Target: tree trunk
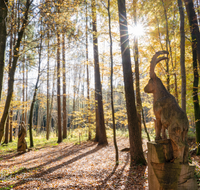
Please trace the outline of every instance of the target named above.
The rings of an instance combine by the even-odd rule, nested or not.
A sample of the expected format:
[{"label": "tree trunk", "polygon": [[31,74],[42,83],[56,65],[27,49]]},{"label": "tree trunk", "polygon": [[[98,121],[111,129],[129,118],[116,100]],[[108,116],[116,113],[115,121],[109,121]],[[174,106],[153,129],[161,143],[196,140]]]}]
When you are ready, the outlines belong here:
[{"label": "tree trunk", "polygon": [[60,35],[58,27],[57,30],[57,107],[58,111],[57,109],[58,123],[58,141],[57,141],[58,143],[62,142],[62,133],[61,118],[61,105],[60,90]]},{"label": "tree trunk", "polygon": [[[164,8],[165,21],[166,25],[165,23],[166,28],[165,26],[166,30],[166,51],[168,51],[169,47],[168,49],[169,41],[169,37],[168,22],[167,11],[163,0],[162,0],[163,10]],[[169,66],[169,59],[166,60],[166,65],[167,79],[167,89],[169,93],[170,91],[170,81]]]},{"label": "tree trunk", "polygon": [[200,40],[200,34],[197,21],[197,17],[194,8],[193,1],[191,0],[184,0],[188,17],[190,28],[191,35],[192,39],[192,44],[193,62],[193,72],[194,76],[193,87],[193,100],[195,117],[196,135],[196,142],[198,146],[197,151],[197,155],[199,155],[200,153],[200,109],[198,95],[199,73],[198,75],[197,59],[199,62],[199,66],[200,64],[200,43],[199,38]]},{"label": "tree trunk", "polygon": [[[139,61],[138,44],[138,40],[135,36],[134,41],[134,49],[135,55],[134,53],[135,67],[136,83],[136,94],[137,110],[138,114],[137,114],[139,121],[141,121],[141,117],[142,115],[143,126],[144,124],[144,129],[147,135],[148,141],[150,141],[150,137],[148,132],[147,130],[146,123],[144,117],[142,104],[140,92],[140,87],[139,70]],[[139,126],[140,134],[141,136],[141,122],[138,122]],[[135,26],[137,23],[138,22],[135,22]],[[135,19],[136,21],[136,16]]]},{"label": "tree trunk", "polygon": [[95,5],[96,1],[94,0],[92,0],[92,16],[93,34],[93,43],[94,57],[95,75],[95,96],[97,99],[97,107],[98,111],[95,113],[98,113],[99,121],[98,119],[99,125],[99,139],[98,144],[101,145],[106,145],[108,144],[106,134],[105,124],[104,119],[104,115],[102,97],[102,89],[100,75],[99,61],[98,54],[98,49],[97,30],[96,13],[96,9]]},{"label": "tree trunk", "polygon": [[8,144],[9,138],[9,116],[7,117],[6,126],[5,135],[5,139],[3,144]]},{"label": "tree trunk", "polygon": [[62,59],[63,63],[63,139],[67,138],[67,116],[66,101],[66,74],[65,59],[65,35],[63,32],[62,37],[62,51],[63,61]]},{"label": "tree trunk", "polygon": [[181,105],[182,109],[186,112],[186,81],[185,64],[185,39],[184,22],[184,11],[182,3],[182,0],[178,0],[179,11],[180,17],[180,33],[181,37],[180,42],[180,58],[181,74],[181,79],[182,77],[181,86]]},{"label": "tree trunk", "polygon": [[[23,76],[22,89],[22,121],[25,121],[25,54],[24,54],[23,55],[23,64],[22,62],[23,66],[22,67],[23,71],[21,72],[23,72]],[[25,46],[24,48],[25,44],[23,47],[23,53],[24,53],[24,52]]]},{"label": "tree trunk", "polygon": [[49,121],[50,123],[49,114],[49,101],[50,97],[49,92],[50,85],[49,84],[49,71],[50,73],[49,68],[49,60],[50,56],[49,37],[49,32],[48,30],[47,36],[48,40],[47,49],[47,114],[46,129],[46,139],[49,140],[49,133],[50,135],[49,128]]},{"label": "tree trunk", "polygon": [[122,60],[123,71],[124,83],[125,90],[126,104],[128,120],[129,137],[130,147],[131,161],[131,165],[138,164],[146,164],[146,161],[143,152],[142,146],[142,142],[139,129],[138,122],[136,107],[135,102],[135,98],[133,86],[132,70],[131,65],[130,49],[129,44],[129,40],[127,22],[125,0],[118,0],[119,21],[120,33],[121,50]]},{"label": "tree trunk", "polygon": [[111,86],[111,104],[112,110],[113,130],[113,138],[115,150],[115,155],[116,165],[119,165],[119,159],[118,148],[116,138],[116,132],[115,117],[114,110],[113,93],[113,60],[112,41],[111,24],[110,7],[110,0],[108,0],[108,12],[109,26],[109,30],[110,46],[110,53],[111,69],[111,80],[110,78]]},{"label": "tree trunk", "polygon": [[42,51],[42,41],[43,37],[42,34],[42,30],[41,28],[43,27],[40,27],[41,34],[40,39],[40,43],[38,53],[39,53],[38,74],[35,87],[34,92],[33,99],[31,105],[30,111],[29,122],[29,127],[30,143],[30,147],[33,147],[34,146],[33,139],[32,130],[33,118],[33,114],[34,106],[36,99],[38,88],[38,86],[40,78],[41,73],[40,72],[41,61]]},{"label": "tree trunk", "polygon": [[6,101],[2,118],[1,117],[0,128],[0,142],[1,142],[4,132],[4,128],[6,120],[8,115],[8,111],[10,106],[10,103],[12,98],[14,82],[14,77],[17,64],[17,63],[19,56],[19,52],[20,46],[25,29],[28,23],[28,14],[30,5],[32,2],[32,0],[30,4],[30,0],[27,0],[26,3],[26,9],[24,15],[24,17],[22,25],[23,26],[18,33],[18,38],[14,48],[14,55],[11,68],[9,74],[9,82],[8,86],[7,95]]},{"label": "tree trunk", "polygon": [[[53,80],[52,91],[51,102],[49,116],[49,124],[51,130],[51,120],[52,116],[51,118],[52,114],[53,107],[54,93],[55,82],[56,70],[56,65],[54,66],[55,70],[54,68]],[[49,133],[50,135],[50,131],[49,129]]]},{"label": "tree trunk", "polygon": [[197,20],[197,16],[194,8],[193,0],[184,0],[185,4],[188,17],[190,24],[190,29],[193,34],[196,41],[195,44],[196,42],[197,48],[196,46],[197,50],[197,57],[199,66],[200,68],[200,34]]},{"label": "tree trunk", "polygon": [[[138,121],[141,121],[141,113],[142,105],[140,93],[140,87],[139,70],[139,60],[138,43],[138,37],[135,36],[134,39],[134,53],[135,69],[135,76],[136,92],[136,107],[138,119]],[[137,13],[136,11],[137,1],[135,1],[133,2],[134,16],[134,23],[136,27],[137,25]],[[141,122],[138,122],[140,134],[141,137]]]},{"label": "tree trunk", "polygon": [[90,83],[89,82],[89,67],[88,52],[88,23],[87,25],[88,21],[88,15],[87,4],[87,0],[85,1],[86,5],[86,58],[87,66],[86,64],[87,69],[86,67],[87,75],[87,99],[88,103],[87,105],[88,109],[87,107],[88,111],[88,117],[87,115],[88,119],[87,119],[88,121],[88,140],[91,140],[91,135],[90,120],[90,98],[89,89],[90,91],[89,87]]},{"label": "tree trunk", "polygon": [[38,106],[37,117],[37,123],[36,132],[36,136],[38,136],[41,130],[41,114],[40,101],[36,101],[38,102]]},{"label": "tree trunk", "polygon": [[1,0],[0,3],[0,101],[1,99],[2,90],[3,84],[3,77],[5,61],[4,59],[5,55],[6,43],[6,33],[7,33],[6,29],[6,25],[7,9],[7,5],[6,5],[8,1],[9,0]]},{"label": "tree trunk", "polygon": [[10,129],[9,142],[12,142],[13,128],[13,111],[11,107],[10,114]]},{"label": "tree trunk", "polygon": [[28,67],[26,64],[26,99],[25,114],[25,123],[26,129],[27,131],[28,121],[28,112],[27,114],[28,110]]}]

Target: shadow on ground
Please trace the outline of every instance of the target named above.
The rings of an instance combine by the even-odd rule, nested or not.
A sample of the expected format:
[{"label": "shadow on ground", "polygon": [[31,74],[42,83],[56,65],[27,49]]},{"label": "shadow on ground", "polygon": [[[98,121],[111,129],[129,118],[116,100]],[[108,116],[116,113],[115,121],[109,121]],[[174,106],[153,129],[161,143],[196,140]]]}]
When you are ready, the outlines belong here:
[{"label": "shadow on ground", "polygon": [[[94,149],[90,150],[85,153],[79,155],[65,162],[62,162],[62,164],[57,165],[53,167],[51,167],[45,170],[43,170],[39,173],[35,174],[31,176],[29,176],[30,181],[34,181],[36,177],[36,179],[41,178],[46,174],[52,173],[57,170],[63,167],[64,166],[68,165],[81,159],[86,156],[87,156],[96,152],[102,148],[104,147],[102,146],[96,146]],[[45,163],[45,164],[40,165],[33,168],[31,168],[31,170],[35,169],[39,167],[42,167],[51,163],[52,162],[54,162],[70,155],[71,157],[71,153],[68,152],[68,153],[58,157]],[[26,181],[20,181],[11,185],[15,188],[28,182]],[[74,152],[76,152],[84,147],[80,146],[80,148],[76,147],[79,148]],[[95,144],[97,143],[93,143],[93,147]],[[90,145],[91,147],[91,144]]]}]

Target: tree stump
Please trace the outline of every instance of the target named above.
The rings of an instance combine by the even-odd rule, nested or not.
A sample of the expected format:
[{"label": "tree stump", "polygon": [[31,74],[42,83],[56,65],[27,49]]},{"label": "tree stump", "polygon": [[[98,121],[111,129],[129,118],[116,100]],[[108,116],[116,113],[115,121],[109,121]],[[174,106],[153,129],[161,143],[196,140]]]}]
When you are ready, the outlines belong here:
[{"label": "tree stump", "polygon": [[26,152],[27,146],[27,144],[25,138],[26,134],[26,130],[24,122],[22,122],[20,128],[18,135],[18,142],[17,151],[20,152]]},{"label": "tree stump", "polygon": [[197,190],[197,182],[194,175],[195,167],[194,165],[190,165],[187,163],[181,164],[183,163],[177,162],[169,162],[173,160],[173,151],[170,138],[168,139],[161,143],[152,142],[148,142],[148,176],[149,190]]}]

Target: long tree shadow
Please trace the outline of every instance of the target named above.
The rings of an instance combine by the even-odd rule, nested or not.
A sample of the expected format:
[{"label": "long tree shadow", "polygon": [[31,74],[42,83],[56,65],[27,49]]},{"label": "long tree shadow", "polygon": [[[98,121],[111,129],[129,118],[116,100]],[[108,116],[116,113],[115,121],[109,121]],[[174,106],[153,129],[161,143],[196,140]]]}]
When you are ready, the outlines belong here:
[{"label": "long tree shadow", "polygon": [[136,166],[131,166],[129,170],[129,175],[126,182],[126,188],[124,189],[144,189],[144,183],[146,182],[145,175],[145,171],[147,167],[148,166],[138,165]]},{"label": "long tree shadow", "polygon": [[[38,155],[24,161],[25,160],[18,162],[13,163],[16,165],[16,164],[20,164],[31,161],[35,160],[39,158],[45,157],[46,155],[51,156],[49,155],[53,155],[61,151],[64,151],[65,149],[70,150],[75,148],[73,147],[80,147],[80,145],[76,145],[71,146],[67,144],[68,145],[64,147],[64,148],[56,150],[57,151],[51,150],[47,151],[44,155]],[[83,145],[81,145],[83,147],[78,149],[82,149],[90,147],[94,145],[94,143],[92,142],[89,143],[88,142],[84,143]],[[17,157],[21,155],[20,153],[15,153],[17,154],[13,154],[12,157],[9,157],[7,159],[13,158],[13,157]],[[25,152],[27,153],[23,153],[25,154],[29,154],[31,152]],[[55,148],[58,146],[53,147]],[[46,148],[45,146],[44,150]],[[9,160],[6,161],[9,162]],[[5,158],[4,160],[6,160]]]},{"label": "long tree shadow", "polygon": [[[43,155],[39,155],[32,158],[28,159],[24,161],[16,162],[13,164],[12,165],[23,164],[21,163],[25,164],[27,162],[43,158],[43,157],[55,155],[59,152],[59,154],[62,150],[62,152],[67,151],[69,151],[65,154],[64,154],[61,156],[55,159],[56,162],[56,159],[60,159],[59,160],[67,156],[72,155],[80,151],[81,150],[94,146],[94,143],[87,143],[83,145],[76,145],[70,146],[72,147],[67,146],[61,149],[54,151],[55,150],[50,150]],[[17,156],[20,156],[20,154],[18,155],[17,153]],[[40,165],[39,167],[40,167],[44,165]],[[25,153],[23,154],[27,154],[29,153]],[[32,168],[35,169],[35,168],[36,167]],[[31,170],[31,168],[28,169]],[[1,163],[0,165],[1,167]],[[48,162],[47,163],[48,165]]]},{"label": "long tree shadow", "polygon": [[[42,177],[46,174],[48,173],[48,174],[53,172],[63,167],[64,166],[65,166],[77,161],[82,158],[88,155],[92,154],[96,152],[102,148],[104,147],[102,146],[96,146],[95,148],[87,152],[73,158],[65,162],[63,162],[63,163],[47,169],[48,170],[45,170],[37,174],[35,174],[31,176],[29,176],[29,180],[27,181],[20,181],[11,185],[14,187],[16,187],[24,184],[31,181],[34,181],[34,178],[38,178],[37,179]],[[39,166],[35,167],[38,168],[38,167]]]},{"label": "long tree shadow", "polygon": [[[76,145],[75,145],[71,147],[69,148],[71,149],[66,149],[67,153],[63,154],[60,156],[58,156],[54,159],[50,159],[50,160],[44,163],[27,169],[28,168],[23,168],[23,169],[16,172],[14,172],[6,176],[3,177],[5,178],[10,178],[8,177],[18,175],[20,174],[24,172],[24,171],[28,172],[29,171],[35,170],[35,169],[43,167],[53,162],[55,162],[59,160],[60,162],[60,160],[69,156],[72,156],[74,154],[78,153],[78,152],[90,147],[94,146],[97,143],[90,143],[89,145],[85,144],[84,146]],[[49,156],[49,154],[44,155],[47,156]],[[52,153],[50,155],[54,154],[56,153]],[[76,149],[74,148],[75,146],[76,148]],[[60,149],[59,153],[61,151]]]},{"label": "long tree shadow", "polygon": [[0,159],[4,160],[5,162],[5,159],[8,163],[10,161],[8,160],[14,157],[18,157],[22,155],[22,154],[26,154],[26,152],[19,152],[21,153],[14,151],[9,151],[12,153],[4,155],[0,155]]},{"label": "long tree shadow", "polygon": [[119,181],[123,172],[125,168],[129,162],[129,153],[127,153],[126,158],[126,160],[124,166],[118,171],[116,172],[117,171],[116,170],[118,166],[115,165],[115,166],[112,171],[105,179],[100,182],[102,184],[98,186],[98,189],[104,189],[107,184],[107,183],[115,173],[115,172],[118,174],[115,175],[118,175],[118,181]]}]

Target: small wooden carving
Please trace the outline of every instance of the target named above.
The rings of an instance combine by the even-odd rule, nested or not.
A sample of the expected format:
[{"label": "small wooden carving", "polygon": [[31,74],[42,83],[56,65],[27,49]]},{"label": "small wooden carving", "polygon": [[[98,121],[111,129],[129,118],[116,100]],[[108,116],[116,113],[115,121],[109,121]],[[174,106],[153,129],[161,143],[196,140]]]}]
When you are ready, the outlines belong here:
[{"label": "small wooden carving", "polygon": [[[160,79],[156,75],[154,71],[156,64],[162,60],[169,58],[165,57],[157,57],[160,55],[169,53],[166,51],[158,51],[153,57],[151,61],[150,68],[150,79],[147,85],[145,86],[144,91],[147,93],[153,93],[153,108],[156,119],[155,126],[156,136],[155,140],[158,144],[162,140],[167,138],[165,131],[168,128],[169,138],[170,138],[173,150],[173,158],[172,162],[176,160],[178,162],[187,163],[188,159],[188,152],[189,148],[187,142],[187,135],[189,124],[186,113],[181,109],[176,101],[175,97],[169,93],[165,87]],[[162,137],[160,136],[162,132]]]},{"label": "small wooden carving", "polygon": [[19,151],[26,152],[27,146],[27,144],[25,138],[26,134],[26,130],[24,122],[22,122],[20,128],[18,135],[18,142],[17,151]]}]

